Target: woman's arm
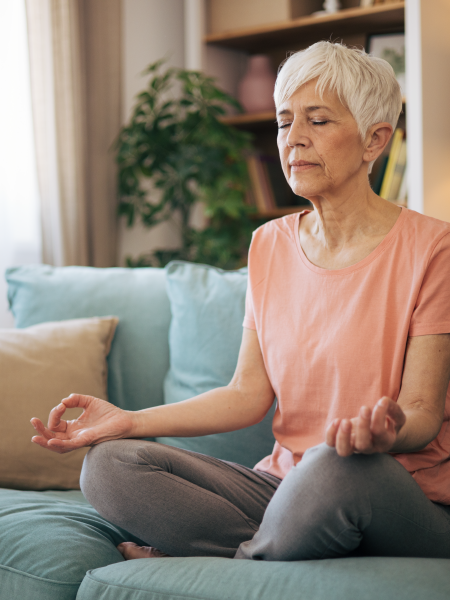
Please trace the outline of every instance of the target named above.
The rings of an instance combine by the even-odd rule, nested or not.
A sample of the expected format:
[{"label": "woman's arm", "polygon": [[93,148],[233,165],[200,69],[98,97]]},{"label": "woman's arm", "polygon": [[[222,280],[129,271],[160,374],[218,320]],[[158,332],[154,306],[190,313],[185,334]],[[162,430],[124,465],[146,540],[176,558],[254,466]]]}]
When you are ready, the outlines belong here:
[{"label": "woman's arm", "polygon": [[439,434],[443,421],[446,396],[450,378],[450,334],[416,336],[408,339],[401,390],[396,403],[386,397],[381,399],[372,410],[363,406],[355,419],[336,419],[328,426],[326,439],[329,446],[335,446],[338,453],[342,456],[347,456],[355,452],[366,453],[386,452],[399,453],[416,452],[422,450]]},{"label": "woman's arm", "polygon": [[135,419],[131,437],[152,437],[169,436],[192,437],[237,430],[253,425],[261,421],[270,409],[274,399],[274,393],[267,375],[256,331],[244,328],[236,371],[230,383],[225,387],[214,389],[191,399],[174,404],[160,406],[135,412]]},{"label": "woman's arm", "polygon": [[398,404],[402,409],[406,418],[406,422],[399,432],[396,440],[390,452],[415,452],[421,450],[437,437],[443,422],[446,396],[450,378],[450,333],[439,335],[416,336],[408,339],[401,390],[398,399]]},{"label": "woman's arm", "polygon": [[[89,446],[112,439],[174,436],[189,437],[238,430],[260,422],[269,410],[274,400],[274,393],[267,375],[256,331],[244,328],[242,341],[235,373],[228,386],[215,389],[188,400],[174,404],[159,406],[134,412],[122,410],[102,400],[86,396],[74,395],[64,400],[51,411],[47,429],[38,418],[31,420],[38,433],[32,440],[43,447],[61,453],[85,446]],[[81,407],[85,410],[80,417],[73,421],[65,421],[61,420],[66,408]]]}]

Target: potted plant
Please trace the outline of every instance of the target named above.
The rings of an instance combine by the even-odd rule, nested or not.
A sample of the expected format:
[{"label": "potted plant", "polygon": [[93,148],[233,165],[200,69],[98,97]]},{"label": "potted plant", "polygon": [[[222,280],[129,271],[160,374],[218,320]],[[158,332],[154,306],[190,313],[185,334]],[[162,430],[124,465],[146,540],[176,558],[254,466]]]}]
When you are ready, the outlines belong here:
[{"label": "potted plant", "polygon": [[[139,94],[130,121],[120,132],[116,146],[119,184],[119,214],[126,217],[128,226],[132,226],[138,217],[147,228],[169,219],[176,212],[180,214],[181,246],[176,250],[158,250],[134,260],[128,257],[128,266],[163,266],[173,258],[206,263],[225,268],[236,268],[244,263],[253,225],[248,214],[255,210],[246,203],[246,195],[249,185],[245,154],[250,150],[250,135],[227,125],[220,120],[229,107],[240,109],[239,102],[215,86],[213,79],[199,72],[163,67],[165,61],[161,60],[149,66],[146,72],[151,76],[147,88]],[[193,206],[198,201],[203,202],[208,225],[202,230],[195,230],[190,223]],[[149,182],[153,192],[148,192]]]}]

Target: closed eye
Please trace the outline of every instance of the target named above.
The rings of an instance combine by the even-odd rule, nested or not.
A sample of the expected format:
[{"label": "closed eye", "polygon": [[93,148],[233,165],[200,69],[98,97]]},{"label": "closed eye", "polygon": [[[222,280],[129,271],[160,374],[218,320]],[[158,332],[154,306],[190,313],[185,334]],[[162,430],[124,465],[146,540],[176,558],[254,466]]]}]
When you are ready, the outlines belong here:
[{"label": "closed eye", "polygon": [[[326,124],[330,122],[327,120],[323,120],[325,121],[311,121],[312,124],[321,126]],[[285,124],[280,124],[278,125],[278,129],[283,129],[291,125],[291,123],[283,123]]]}]

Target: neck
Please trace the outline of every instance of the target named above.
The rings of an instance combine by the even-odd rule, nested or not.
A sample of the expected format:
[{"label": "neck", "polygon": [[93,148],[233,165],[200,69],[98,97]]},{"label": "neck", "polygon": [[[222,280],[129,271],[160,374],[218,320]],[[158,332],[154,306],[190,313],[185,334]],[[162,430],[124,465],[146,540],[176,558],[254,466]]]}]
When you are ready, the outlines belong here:
[{"label": "neck", "polygon": [[392,219],[400,210],[397,206],[380,198],[372,191],[366,177],[363,185],[346,185],[343,189],[319,196],[309,197],[315,209],[309,216],[308,223],[309,234],[323,247],[332,252],[338,252],[345,247],[351,246],[362,238],[369,236],[378,235],[392,226]]}]

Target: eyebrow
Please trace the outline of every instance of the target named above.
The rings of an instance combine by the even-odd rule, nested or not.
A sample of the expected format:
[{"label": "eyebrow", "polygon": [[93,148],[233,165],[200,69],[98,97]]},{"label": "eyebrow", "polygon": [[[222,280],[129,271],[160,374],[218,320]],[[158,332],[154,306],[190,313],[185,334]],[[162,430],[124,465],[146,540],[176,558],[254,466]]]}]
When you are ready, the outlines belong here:
[{"label": "eyebrow", "polygon": [[[328,107],[324,105],[319,105],[315,106],[312,106],[306,107],[305,111],[309,113],[309,112],[313,112],[320,109],[325,109],[329,111],[331,111],[332,110]],[[291,114],[293,113],[289,109],[286,109],[279,111],[276,116],[280,116],[286,114]]]}]

